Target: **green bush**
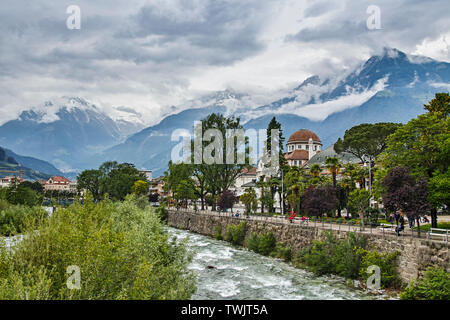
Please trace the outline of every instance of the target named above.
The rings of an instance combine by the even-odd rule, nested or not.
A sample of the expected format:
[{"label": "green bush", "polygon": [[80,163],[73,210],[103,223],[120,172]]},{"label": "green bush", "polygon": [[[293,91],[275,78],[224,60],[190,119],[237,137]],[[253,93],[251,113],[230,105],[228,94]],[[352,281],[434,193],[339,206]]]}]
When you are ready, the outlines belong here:
[{"label": "green bush", "polygon": [[10,206],[9,202],[5,199],[1,199],[0,197],[0,211],[2,211],[6,209]]},{"label": "green bush", "polygon": [[276,245],[276,240],[273,233],[271,232],[266,232],[261,235],[261,236],[259,240],[258,251],[260,254],[268,256],[275,249]]},{"label": "green bush", "polygon": [[[95,204],[86,198],[83,206],[76,203],[65,209],[60,209],[50,217],[39,221],[27,221],[24,230],[25,236],[23,240],[15,245],[13,250],[8,250],[0,243],[0,299],[149,299],[189,299],[195,291],[195,277],[187,268],[191,257],[187,252],[184,244],[178,244],[169,235],[152,208],[140,209],[133,198],[129,197],[122,203],[116,203],[106,200]],[[69,276],[66,272],[68,267],[73,265],[78,266],[81,272],[81,290],[69,290],[65,284]]]},{"label": "green bush", "polygon": [[287,262],[291,261],[292,256],[292,252],[290,248],[286,246],[282,243],[277,243],[275,250],[270,255],[276,258],[282,259]]},{"label": "green bush", "polygon": [[378,220],[380,213],[380,211],[381,210],[370,207],[369,207],[365,209],[363,213],[365,221],[365,224],[370,225],[374,227],[377,226],[378,222]]},{"label": "green bush", "polygon": [[164,204],[161,204],[160,206],[155,209],[157,216],[161,219],[159,220],[165,224],[167,224],[168,216],[168,212]]},{"label": "green bush", "polygon": [[343,239],[338,239],[328,230],[325,234],[325,240],[317,240],[313,241],[312,245],[304,248],[296,253],[293,259],[293,263],[298,266],[306,267],[311,271],[318,275],[329,274],[336,274],[344,277],[353,279],[358,278],[362,256],[358,250],[366,246],[367,239],[363,236],[359,236],[353,233],[349,233],[347,238]]},{"label": "green bush", "polygon": [[400,294],[400,298],[403,300],[450,300],[450,274],[443,269],[438,267],[429,267],[425,273],[423,278],[415,282],[411,282],[409,286]]},{"label": "green bush", "polygon": [[259,243],[260,241],[259,236],[257,232],[252,232],[250,236],[248,237],[246,242],[247,244],[248,249],[254,251],[254,252],[259,253]]},{"label": "green bush", "polygon": [[241,222],[238,226],[233,225],[229,225],[227,226],[225,240],[235,245],[242,245],[245,238],[246,230],[246,224],[245,222]]},{"label": "green bush", "polygon": [[397,269],[398,265],[398,261],[397,257],[399,256],[400,252],[387,253],[383,254],[376,251],[359,250],[362,256],[361,266],[359,274],[362,280],[366,282],[370,274],[367,273],[367,268],[372,265],[375,265],[379,267],[381,272],[381,285],[383,288],[390,287],[399,287],[401,283],[398,273]]},{"label": "green bush", "polygon": [[31,207],[20,205],[8,205],[4,210],[0,211],[0,235],[11,236],[23,232],[23,228],[28,220],[37,220],[42,219],[48,216],[48,213],[41,207]]},{"label": "green bush", "polygon": [[222,240],[222,226],[220,225],[216,225],[215,227],[215,231],[214,238],[217,240]]},{"label": "green bush", "polygon": [[335,273],[346,278],[354,279],[358,278],[358,274],[360,269],[361,261],[361,255],[358,249],[365,248],[367,243],[367,238],[363,236],[353,233],[349,233],[347,238],[336,241],[336,245],[331,259],[335,269],[334,272]]}]

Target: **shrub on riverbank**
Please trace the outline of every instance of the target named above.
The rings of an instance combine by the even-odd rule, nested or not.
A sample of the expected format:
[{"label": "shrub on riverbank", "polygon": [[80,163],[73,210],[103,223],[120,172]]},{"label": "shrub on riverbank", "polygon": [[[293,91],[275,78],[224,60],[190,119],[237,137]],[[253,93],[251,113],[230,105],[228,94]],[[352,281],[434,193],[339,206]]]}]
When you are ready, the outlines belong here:
[{"label": "shrub on riverbank", "polygon": [[292,252],[290,248],[286,246],[282,243],[277,243],[275,250],[271,253],[271,256],[277,258],[282,259],[286,262],[292,261],[291,260],[292,256]]},{"label": "shrub on riverbank", "polygon": [[261,236],[259,240],[259,245],[258,249],[260,254],[268,256],[275,249],[276,245],[276,240],[272,232],[264,232]]},{"label": "shrub on riverbank", "polygon": [[22,205],[8,205],[2,204],[3,210],[0,211],[0,236],[12,236],[22,232],[24,227],[28,220],[39,220],[44,218],[48,216],[48,214],[43,208],[39,207],[30,207]]},{"label": "shrub on riverbank", "polygon": [[257,232],[252,232],[252,233],[247,239],[246,243],[248,248],[253,251],[260,254],[268,256],[269,255],[275,250],[276,246],[276,240],[272,232],[267,232],[263,233],[260,237]]},{"label": "shrub on riverbank", "polygon": [[226,231],[225,240],[232,243],[234,245],[242,245],[244,241],[246,233],[246,222],[242,222],[238,225],[228,225]]},{"label": "shrub on riverbank", "polygon": [[376,251],[372,251],[360,250],[362,257],[361,263],[361,267],[359,273],[360,277],[365,283],[371,274],[367,273],[367,270],[369,266],[375,265],[379,267],[381,272],[381,286],[384,288],[388,287],[393,288],[397,288],[401,285],[401,281],[397,270],[398,266],[398,257],[401,252],[397,251],[392,253],[385,253],[383,254]]},{"label": "shrub on riverbank", "polygon": [[338,239],[330,232],[325,232],[325,240],[315,240],[312,245],[298,252],[294,259],[295,264],[305,266],[317,275],[330,274],[336,274],[348,278],[357,279],[361,262],[361,256],[358,252],[358,248],[365,248],[367,239],[363,236],[359,236],[353,233],[349,233],[347,238],[343,239]]},{"label": "shrub on riverbank", "polygon": [[216,225],[215,227],[215,231],[214,238],[217,240],[222,240],[222,226],[220,225]]},{"label": "shrub on riverbank", "polygon": [[303,249],[298,252],[293,259],[294,265],[306,268],[318,275],[329,274],[335,274],[350,279],[359,279],[365,282],[370,275],[367,272],[368,267],[372,265],[377,265],[381,270],[381,281],[382,287],[392,287],[396,288],[400,285],[400,281],[397,269],[398,267],[397,259],[399,252],[387,254],[383,254],[376,251],[370,251],[366,250],[367,242],[367,238],[350,232],[347,237],[343,239],[336,238],[330,231],[325,234],[325,240],[315,240],[312,245]]},{"label": "shrub on riverbank", "polygon": [[425,273],[423,278],[415,282],[411,282],[409,286],[399,295],[402,300],[450,300],[450,273],[443,269],[438,267],[429,267]]},{"label": "shrub on riverbank", "polygon": [[252,232],[246,241],[248,249],[257,253],[258,253],[259,249],[259,236],[257,232]]},{"label": "shrub on riverbank", "polygon": [[155,211],[158,216],[160,219],[162,223],[167,224],[168,220],[168,212],[166,206],[163,204],[162,204],[158,207],[157,207]]},{"label": "shrub on riverbank", "polygon": [[[25,229],[26,237],[9,251],[0,244],[0,299],[189,299],[195,291],[195,279],[193,273],[186,269],[191,257],[187,253],[185,246],[170,239],[169,235],[151,208],[139,209],[132,197],[128,197],[123,203],[115,203],[108,200],[95,204],[86,198],[83,206],[77,203],[65,209],[59,210],[49,218],[44,220],[27,222]],[[78,266],[81,273],[81,289],[68,290],[66,283],[70,275],[66,273],[69,266]]]}]

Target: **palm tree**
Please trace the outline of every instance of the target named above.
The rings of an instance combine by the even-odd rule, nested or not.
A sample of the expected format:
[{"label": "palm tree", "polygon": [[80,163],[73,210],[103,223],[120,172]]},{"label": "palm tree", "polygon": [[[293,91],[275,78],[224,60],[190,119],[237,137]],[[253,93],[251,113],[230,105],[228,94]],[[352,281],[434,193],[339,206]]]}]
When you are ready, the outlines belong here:
[{"label": "palm tree", "polygon": [[314,177],[319,177],[322,170],[320,165],[318,164],[314,164],[310,167],[309,171],[310,175]]},{"label": "palm tree", "polygon": [[285,177],[285,181],[287,189],[288,194],[287,198],[288,202],[292,209],[294,209],[296,203],[296,209],[298,213],[300,210],[300,201],[301,195],[305,189],[306,185],[305,184],[306,181],[304,173],[304,169],[300,167],[291,167]]},{"label": "palm tree", "polygon": [[335,189],[337,184],[336,181],[336,177],[337,175],[340,171],[341,165],[342,165],[340,161],[337,157],[330,157],[325,160],[325,165],[328,170],[332,175],[333,179],[333,186]]},{"label": "palm tree", "polygon": [[268,185],[270,190],[270,194],[272,199],[272,204],[270,209],[269,207],[269,211],[271,212],[274,212],[274,205],[273,207],[274,198],[276,191],[280,188],[281,184],[281,180],[277,177],[270,177],[270,178],[267,182]]},{"label": "palm tree", "polygon": [[259,177],[259,181],[256,182],[256,186],[260,189],[261,212],[262,213],[264,213],[264,201],[262,201],[265,194],[266,193],[265,188],[266,186],[265,177],[264,175]]}]

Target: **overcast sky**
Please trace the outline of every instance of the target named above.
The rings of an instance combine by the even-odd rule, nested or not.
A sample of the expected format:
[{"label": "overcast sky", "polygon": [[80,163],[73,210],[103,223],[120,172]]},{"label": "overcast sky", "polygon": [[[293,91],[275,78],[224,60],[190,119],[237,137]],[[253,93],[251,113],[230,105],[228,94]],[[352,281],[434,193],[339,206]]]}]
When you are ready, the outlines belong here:
[{"label": "overcast sky", "polygon": [[[1,0],[0,5],[0,123],[13,118],[22,110],[55,97],[64,96],[79,96],[106,107],[123,106],[140,111],[147,123],[156,123],[167,108],[216,90],[232,89],[261,96],[294,86],[312,74],[327,75],[337,74],[354,67],[386,46],[397,48],[407,53],[425,55],[438,60],[450,61],[450,0],[398,0],[394,1],[330,0],[266,0],[156,0],[152,1],[136,0],[70,0]],[[71,5],[78,5],[81,10],[81,30],[69,30],[66,25],[67,9]],[[380,7],[381,29],[370,30],[367,26],[367,9],[371,4]]]}]

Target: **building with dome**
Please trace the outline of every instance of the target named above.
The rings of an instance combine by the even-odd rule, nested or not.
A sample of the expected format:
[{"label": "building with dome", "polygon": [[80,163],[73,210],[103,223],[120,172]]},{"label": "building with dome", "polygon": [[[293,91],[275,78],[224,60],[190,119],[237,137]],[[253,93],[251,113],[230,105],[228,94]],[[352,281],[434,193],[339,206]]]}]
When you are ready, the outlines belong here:
[{"label": "building with dome", "polygon": [[315,133],[309,130],[305,129],[300,129],[292,134],[289,139],[287,143],[287,151],[285,154],[285,158],[289,166],[305,166],[312,157],[321,152],[322,146],[321,140],[319,138]]}]

